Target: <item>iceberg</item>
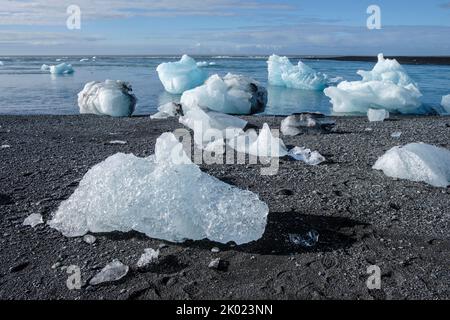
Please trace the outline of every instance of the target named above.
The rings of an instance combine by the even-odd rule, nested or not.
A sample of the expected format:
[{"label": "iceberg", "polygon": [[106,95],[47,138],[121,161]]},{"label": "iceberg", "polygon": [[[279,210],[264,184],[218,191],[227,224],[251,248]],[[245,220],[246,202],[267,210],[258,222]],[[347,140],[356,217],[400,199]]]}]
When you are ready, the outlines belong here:
[{"label": "iceberg", "polygon": [[78,103],[81,114],[88,114],[107,115],[115,117],[131,116],[134,111],[137,99],[131,92],[132,88],[129,83],[118,80],[107,80],[104,82],[95,81],[87,83],[82,91],[78,95]]},{"label": "iceberg", "polygon": [[180,101],[183,106],[183,110],[187,109],[198,108],[207,109],[228,114],[247,115],[263,111],[267,103],[267,92],[265,88],[260,86],[258,82],[245,76],[228,73],[223,79],[218,75],[212,75],[203,85],[191,90],[184,92]]},{"label": "iceberg", "polygon": [[259,239],[263,235],[266,225],[269,210],[267,205],[259,199],[257,195],[247,190],[242,190],[227,184],[205,173],[186,156],[182,145],[172,133],[164,133],[156,141],[155,154],[145,158],[140,158],[130,154],[117,153],[91,168],[82,179],[78,187],[68,200],[62,202],[49,224],[66,236],[71,237],[82,236],[89,232],[93,233],[118,231],[125,232],[133,230],[143,233],[150,237],[176,242],[180,242],[186,239],[198,240],[207,238],[213,241],[225,243],[232,241],[240,244]]},{"label": "iceberg", "polygon": [[413,143],[403,146],[398,146],[391,149],[378,159],[372,169],[382,170],[386,176],[397,178],[414,181],[421,181],[437,187],[447,187],[450,183],[450,151],[446,149],[423,143]]},{"label": "iceberg", "polygon": [[74,73],[74,70],[71,64],[64,63],[60,63],[62,64],[48,66],[48,65],[45,64],[41,66],[41,71],[44,71],[49,72],[52,74],[61,75],[66,74],[70,74]]},{"label": "iceberg", "polygon": [[375,109],[369,108],[368,113],[367,111],[368,120],[371,122],[381,122],[389,118],[389,112],[384,109]]},{"label": "iceberg", "polygon": [[287,57],[282,57],[275,55],[271,55],[268,60],[268,80],[270,85],[297,89],[321,91],[328,85],[328,79],[327,75],[317,72],[305,64],[301,61],[299,61],[297,66],[294,66]]},{"label": "iceberg", "polygon": [[173,94],[182,94],[184,91],[192,89],[203,84],[207,77],[207,73],[198,67],[196,61],[192,58],[186,55],[183,55],[180,61],[163,63],[158,66],[156,70],[161,81],[166,91]]},{"label": "iceberg", "polygon": [[409,113],[421,113],[421,103],[420,99],[422,95],[417,85],[408,75],[404,69],[396,60],[385,59],[383,54],[379,54],[377,63],[372,71],[365,71],[359,70],[357,73],[362,77],[362,81],[344,81],[338,84],[337,87],[329,87],[324,90],[325,95],[329,97],[333,106],[333,110],[338,113],[342,112],[351,113],[363,113],[367,112],[369,108],[376,109],[385,109],[390,112]]},{"label": "iceberg", "polygon": [[271,131],[267,123],[265,123],[260,131],[258,136],[255,130],[249,130],[246,132],[236,136],[229,141],[229,146],[240,153],[244,153],[258,157],[282,157],[287,155],[288,153],[287,149],[283,141],[279,138],[273,136]]},{"label": "iceberg", "polygon": [[449,95],[443,96],[442,99],[441,104],[443,108],[444,108],[447,113],[450,113],[450,93]]}]

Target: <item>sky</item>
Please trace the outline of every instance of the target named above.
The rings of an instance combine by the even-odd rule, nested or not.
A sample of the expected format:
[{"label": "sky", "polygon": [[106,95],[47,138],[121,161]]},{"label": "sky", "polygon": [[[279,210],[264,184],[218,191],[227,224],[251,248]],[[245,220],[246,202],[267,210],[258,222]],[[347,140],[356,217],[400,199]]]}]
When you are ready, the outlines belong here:
[{"label": "sky", "polygon": [[[148,54],[239,55],[265,55],[273,53],[291,55],[375,55],[380,52],[390,55],[450,55],[450,0],[339,0],[143,0],[0,0],[0,55],[65,55]],[[366,22],[370,15],[366,9],[371,5],[378,5],[381,15],[381,29],[368,30]],[[80,8],[80,29],[69,29],[66,23],[69,17],[67,9],[71,4]]]}]

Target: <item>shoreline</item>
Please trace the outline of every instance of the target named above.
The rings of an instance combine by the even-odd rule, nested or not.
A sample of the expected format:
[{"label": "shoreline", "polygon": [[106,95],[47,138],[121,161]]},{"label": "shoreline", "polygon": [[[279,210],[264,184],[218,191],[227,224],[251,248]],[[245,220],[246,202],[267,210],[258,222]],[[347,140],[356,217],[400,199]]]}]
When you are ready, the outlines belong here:
[{"label": "shoreline", "polygon": [[[393,116],[385,122],[369,123],[366,116],[329,117],[336,120],[336,129],[330,134],[306,134],[294,137],[282,137],[286,145],[307,147],[319,151],[328,161],[318,166],[280,159],[280,170],[276,176],[260,176],[260,165],[200,165],[203,171],[225,182],[256,193],[268,204],[270,211],[265,234],[260,240],[240,246],[214,243],[206,240],[176,244],[150,238],[138,233],[95,234],[97,241],[91,246],[79,238],[67,238],[44,224],[33,228],[22,226],[22,222],[31,213],[41,213],[47,222],[60,203],[71,195],[86,172],[94,165],[119,151],[143,157],[153,154],[156,139],[161,133],[183,127],[176,119],[152,120],[147,116],[135,116],[128,118],[114,118],[91,115],[32,115],[28,116],[0,115],[0,145],[9,144],[10,148],[0,149],[0,244],[3,248],[0,269],[0,299],[301,299],[448,299],[450,241],[448,234],[448,209],[450,205],[450,188],[436,188],[423,183],[393,179],[371,168],[378,157],[395,145],[421,141],[450,149],[450,116]],[[82,290],[67,290],[66,283],[68,275],[63,267],[73,265],[80,266],[83,282],[87,281],[114,258],[130,266],[130,273],[121,281],[101,286],[83,285]],[[163,243],[158,264],[146,272],[137,271],[135,264],[145,248],[157,248]],[[289,242],[289,233],[303,234],[313,229],[319,233],[319,243],[311,248],[298,247]],[[378,265],[382,272],[382,290],[370,290],[366,287],[367,269],[371,265]],[[266,121],[272,129],[279,128],[283,116],[243,116],[242,118],[259,127]],[[218,256],[229,263],[227,270],[220,271],[208,269],[209,262]],[[395,131],[403,132],[399,140],[390,136]],[[127,141],[124,145],[108,144],[112,140]],[[212,247],[220,247],[220,253],[211,252]]]}]

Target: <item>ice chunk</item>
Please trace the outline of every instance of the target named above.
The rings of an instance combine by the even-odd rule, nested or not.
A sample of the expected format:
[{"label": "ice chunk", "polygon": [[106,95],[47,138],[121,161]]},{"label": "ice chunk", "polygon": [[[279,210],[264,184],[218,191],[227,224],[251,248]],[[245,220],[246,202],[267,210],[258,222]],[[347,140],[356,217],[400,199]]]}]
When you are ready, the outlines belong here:
[{"label": "ice chunk", "polygon": [[84,58],[79,61],[81,62],[86,62],[90,60],[88,58]]},{"label": "ice chunk", "polygon": [[3,144],[5,145],[1,145],[0,148],[1,149],[7,149],[11,148],[11,146],[7,144]]},{"label": "ice chunk", "polygon": [[131,92],[132,88],[130,84],[119,80],[115,81],[111,80],[107,80],[104,82],[95,81],[87,83],[82,91],[78,95],[78,103],[81,114],[90,113],[100,115],[109,115],[115,117],[130,116],[134,111],[137,99]]},{"label": "ice chunk", "polygon": [[311,230],[305,235],[304,236],[299,234],[289,234],[289,239],[291,243],[305,247],[311,247],[317,244],[319,238],[319,234],[316,230]]},{"label": "ice chunk", "polygon": [[328,81],[328,77],[324,74],[315,71],[301,61],[299,61],[297,66],[294,66],[287,57],[282,57],[275,55],[269,56],[268,65],[268,80],[270,85],[281,86],[289,88],[322,91],[327,85]]},{"label": "ice chunk", "polygon": [[213,62],[201,61],[202,62],[197,62],[197,66],[200,67],[205,67],[214,65],[217,63]]},{"label": "ice chunk", "polygon": [[64,63],[60,63],[62,64],[48,66],[48,65],[45,64],[41,66],[41,70],[50,72],[52,74],[61,75],[66,74],[70,74],[74,73],[74,70],[71,64]]},{"label": "ice chunk", "polygon": [[367,113],[368,119],[371,122],[381,122],[388,118],[389,118],[389,112],[384,109],[372,109],[370,108]]},{"label": "ice chunk", "polygon": [[195,60],[187,55],[183,55],[180,61],[174,62],[161,63],[157,68],[158,75],[166,91],[173,94],[180,94],[187,90],[189,90],[203,84],[207,77],[207,73],[200,69],[197,65]]},{"label": "ice chunk", "polygon": [[199,240],[204,238],[223,243],[233,241],[239,244],[259,239],[264,232],[268,213],[268,206],[254,193],[231,186],[201,171],[197,165],[193,164],[184,152],[183,147],[172,133],[165,133],[156,140],[155,154],[145,158],[139,158],[131,154],[115,154],[90,169],[83,178],[78,187],[68,200],[62,202],[49,225],[70,237],[81,236],[89,232],[109,232],[116,231],[127,232],[133,230],[144,233],[150,237],[178,242],[187,239]]},{"label": "ice chunk", "polygon": [[143,268],[152,263],[158,260],[159,254],[160,253],[159,250],[155,250],[151,248],[146,248],[148,249],[144,249],[144,252],[139,259],[137,263],[137,267],[139,268]]},{"label": "ice chunk", "polygon": [[443,96],[442,99],[441,104],[443,108],[444,108],[447,113],[450,113],[450,93],[449,95]]},{"label": "ice chunk", "polygon": [[105,283],[117,281],[125,277],[129,271],[129,267],[118,260],[114,260],[114,261],[108,264],[98,273],[89,281],[89,284],[94,286],[99,285]]},{"label": "ice chunk", "polygon": [[35,214],[37,213],[29,215],[23,222],[23,225],[26,226],[30,226],[34,228],[36,226],[40,224],[44,223],[43,218],[41,214]]},{"label": "ice chunk", "polygon": [[108,144],[113,145],[123,145],[127,144],[127,141],[119,140],[112,140],[108,142]]},{"label": "ice chunk", "polygon": [[240,153],[244,153],[252,155],[258,157],[282,157],[288,154],[287,149],[284,143],[280,138],[273,136],[271,131],[267,123],[265,123],[260,131],[258,136],[255,130],[250,130],[235,137],[229,141],[229,146]]},{"label": "ice chunk", "polygon": [[281,121],[281,131],[283,135],[289,136],[293,136],[309,131],[314,130],[320,132],[329,132],[335,125],[335,121],[324,116],[324,115],[317,113],[303,113],[289,116]]},{"label": "ice chunk", "polygon": [[217,74],[210,77],[203,85],[191,90],[184,92],[180,101],[183,106],[183,110],[197,108],[207,109],[228,114],[237,114],[239,115],[252,114],[263,111],[267,102],[267,92],[265,88],[261,86],[254,80],[245,76],[232,74],[228,73],[223,79]]},{"label": "ice chunk", "polygon": [[446,149],[423,143],[413,143],[403,146],[398,146],[391,149],[378,159],[372,169],[381,170],[388,176],[396,178],[405,179],[413,181],[422,181],[437,187],[447,187],[450,183],[450,151]]},{"label": "ice chunk", "polygon": [[89,244],[92,244],[96,242],[96,237],[92,235],[87,234],[87,236],[86,234],[83,238],[83,241]]},{"label": "ice chunk", "polygon": [[158,112],[150,117],[152,119],[165,119],[171,117],[177,116],[182,114],[182,108],[180,104],[174,102],[170,102],[165,104],[158,107]]},{"label": "ice chunk", "polygon": [[247,121],[241,119],[230,115],[198,108],[184,110],[184,115],[179,118],[179,122],[186,126],[194,131],[194,140],[197,146],[211,152],[213,151],[219,154],[224,153],[225,140],[231,139],[237,135],[242,133],[247,124]]},{"label": "ice chunk", "polygon": [[392,138],[397,138],[397,139],[401,137],[402,133],[403,132],[395,131],[397,132],[393,132],[391,135]]},{"label": "ice chunk", "polygon": [[344,81],[339,83],[337,87],[329,87],[324,90],[325,94],[330,98],[335,112],[358,113],[363,113],[367,112],[369,108],[380,109],[386,109],[387,111],[405,113],[420,113],[421,102],[420,99],[422,95],[417,85],[408,75],[402,66],[395,60],[385,59],[383,55],[379,54],[377,63],[372,71],[358,71],[358,74],[362,77],[362,81]]},{"label": "ice chunk", "polygon": [[294,147],[293,149],[289,150],[288,155],[294,159],[298,161],[302,161],[310,165],[317,165],[327,160],[320,153],[316,151],[312,151],[303,147]]}]

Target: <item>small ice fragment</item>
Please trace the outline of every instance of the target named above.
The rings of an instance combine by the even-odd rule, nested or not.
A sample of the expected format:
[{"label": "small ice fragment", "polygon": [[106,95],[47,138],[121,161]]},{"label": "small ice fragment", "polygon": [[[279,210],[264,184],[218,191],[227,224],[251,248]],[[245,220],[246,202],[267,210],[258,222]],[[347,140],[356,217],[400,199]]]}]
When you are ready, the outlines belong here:
[{"label": "small ice fragment", "polygon": [[303,113],[291,115],[281,121],[281,131],[283,135],[290,136],[294,136],[310,130],[316,130],[320,132],[329,132],[336,125],[335,121],[326,117],[322,114],[318,113]]},{"label": "small ice fragment", "polygon": [[49,71],[50,70],[50,66],[49,66],[45,64],[44,63],[41,67],[41,71]]},{"label": "small ice fragment", "polygon": [[243,115],[253,114],[264,110],[267,103],[267,90],[255,80],[245,76],[228,73],[223,78],[216,74],[211,76],[206,80],[205,84],[191,90],[185,91],[182,96],[180,102],[183,106],[183,111],[196,108],[199,108],[228,114]]},{"label": "small ice fragment", "polygon": [[115,145],[123,145],[127,144],[127,141],[117,140],[112,140],[108,142],[108,144]]},{"label": "small ice fragment", "polygon": [[373,131],[373,128],[368,128],[370,127],[366,128],[365,129],[366,132],[370,132]]},{"label": "small ice fragment", "polygon": [[105,266],[102,270],[93,277],[89,282],[90,285],[98,285],[104,283],[117,281],[121,279],[126,276],[129,270],[129,267],[118,260],[114,260],[114,261]]},{"label": "small ice fragment", "polygon": [[319,237],[319,233],[314,230],[310,230],[306,235],[294,234],[289,234],[289,239],[291,243],[305,247],[311,247],[317,244]]},{"label": "small ice fragment", "polygon": [[255,130],[249,130],[246,132],[236,136],[229,141],[229,146],[240,153],[244,153],[258,157],[266,157],[270,158],[275,157],[282,157],[288,154],[287,149],[283,141],[279,138],[273,135],[267,123],[264,123],[263,127],[260,131],[258,136]]},{"label": "small ice fragment", "polygon": [[78,93],[78,103],[81,114],[88,114],[107,115],[115,117],[120,117],[131,116],[135,109],[137,99],[133,93],[132,95],[132,88],[129,83],[122,81],[107,80],[104,82],[95,81],[87,83],[84,87],[82,91]]},{"label": "small ice fragment", "polygon": [[421,181],[437,187],[447,187],[450,183],[450,151],[446,149],[423,143],[411,143],[404,146],[398,146],[391,149],[378,159],[372,169],[383,170],[384,174],[390,177],[410,180],[413,181]]},{"label": "small ice fragment", "polygon": [[86,234],[88,235],[84,235],[83,240],[85,242],[89,244],[92,244],[96,242],[96,237],[92,235]]},{"label": "small ice fragment", "polygon": [[443,96],[442,99],[441,103],[442,107],[446,110],[447,113],[450,113],[450,93],[449,95]]},{"label": "small ice fragment", "polygon": [[81,62],[86,62],[90,60],[88,58],[84,58],[79,61]]},{"label": "small ice fragment", "polygon": [[3,149],[9,148],[12,146],[5,144],[3,145],[1,145],[0,148]]},{"label": "small ice fragment", "polygon": [[302,147],[295,147],[290,150],[289,149],[288,155],[294,159],[298,161],[302,161],[309,165],[317,165],[327,160],[323,157],[320,153],[316,151],[312,151],[309,149]]},{"label": "small ice fragment", "polygon": [[268,66],[268,80],[270,85],[297,89],[321,91],[327,86],[328,80],[327,75],[317,72],[305,64],[301,61],[295,66],[291,63],[287,57],[281,57],[276,55],[272,55],[267,62]]},{"label": "small ice fragment", "polygon": [[182,115],[182,105],[174,102],[170,102],[165,104],[158,107],[158,112],[155,114],[150,116],[151,119],[165,119],[170,117],[174,117],[180,115]]},{"label": "small ice fragment", "polygon": [[396,131],[398,132],[393,132],[391,135],[392,138],[400,138],[402,134],[402,132]]},{"label": "small ice fragment", "polygon": [[155,250],[151,248],[146,248],[148,249],[144,249],[144,252],[139,259],[137,263],[137,267],[139,268],[143,268],[152,263],[158,260],[159,255],[160,251],[159,250]]},{"label": "small ice fragment", "polygon": [[23,222],[23,225],[26,226],[30,226],[34,228],[36,226],[40,224],[44,223],[43,218],[41,214],[35,214],[37,213],[29,215]]},{"label": "small ice fragment", "polygon": [[384,109],[375,109],[369,108],[368,113],[367,111],[368,118],[370,122],[381,122],[388,118],[389,118],[389,112]]},{"label": "small ice fragment", "polygon": [[182,94],[184,91],[192,89],[204,83],[207,77],[207,73],[197,66],[196,60],[186,55],[183,55],[180,61],[163,63],[158,66],[156,70],[161,81],[166,91],[173,94]]},{"label": "small ice fragment", "polygon": [[216,253],[220,252],[220,249],[217,247],[213,247],[211,250],[212,253]]}]

